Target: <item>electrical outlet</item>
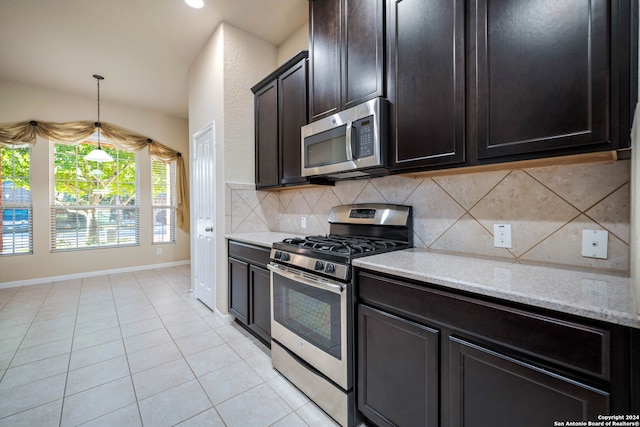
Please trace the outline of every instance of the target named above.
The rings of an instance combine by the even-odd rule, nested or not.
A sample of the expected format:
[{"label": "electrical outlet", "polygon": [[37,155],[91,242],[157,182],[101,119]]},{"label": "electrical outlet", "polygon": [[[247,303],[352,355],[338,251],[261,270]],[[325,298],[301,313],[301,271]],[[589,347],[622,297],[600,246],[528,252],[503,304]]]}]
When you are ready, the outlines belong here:
[{"label": "electrical outlet", "polygon": [[302,229],[306,229],[306,219],[308,219],[304,216],[302,216],[301,219],[301,227]]},{"label": "electrical outlet", "polygon": [[162,255],[162,249],[163,248],[159,247],[156,249],[157,255]]},{"label": "electrical outlet", "polygon": [[587,257],[603,259],[607,259],[608,255],[608,232],[604,230],[583,230],[582,239],[582,256]]},{"label": "electrical outlet", "polygon": [[511,224],[494,224],[494,247],[503,248],[512,248],[511,228]]}]

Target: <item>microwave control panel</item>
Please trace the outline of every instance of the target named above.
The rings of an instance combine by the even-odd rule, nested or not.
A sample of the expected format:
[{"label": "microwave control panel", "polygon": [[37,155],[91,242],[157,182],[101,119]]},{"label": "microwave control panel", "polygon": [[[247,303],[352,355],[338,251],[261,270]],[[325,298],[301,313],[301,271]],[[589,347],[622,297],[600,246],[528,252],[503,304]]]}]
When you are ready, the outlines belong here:
[{"label": "microwave control panel", "polygon": [[374,120],[373,116],[370,116],[356,121],[352,124],[356,131],[357,145],[354,155],[355,158],[362,158],[369,157],[374,155]]}]

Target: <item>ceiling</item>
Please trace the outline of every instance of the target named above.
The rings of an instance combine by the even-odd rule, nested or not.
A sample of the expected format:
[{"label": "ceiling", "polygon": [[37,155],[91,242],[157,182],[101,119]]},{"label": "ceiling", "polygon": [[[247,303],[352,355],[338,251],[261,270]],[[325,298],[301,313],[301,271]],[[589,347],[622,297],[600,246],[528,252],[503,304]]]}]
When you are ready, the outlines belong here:
[{"label": "ceiling", "polygon": [[188,68],[223,20],[274,45],[278,46],[308,20],[308,0],[204,0],[205,6],[201,9],[192,9],[181,0],[0,0],[0,79],[90,97],[96,97],[96,81],[91,75],[100,74],[106,78],[100,84],[101,100],[150,109],[186,119],[188,108]]}]

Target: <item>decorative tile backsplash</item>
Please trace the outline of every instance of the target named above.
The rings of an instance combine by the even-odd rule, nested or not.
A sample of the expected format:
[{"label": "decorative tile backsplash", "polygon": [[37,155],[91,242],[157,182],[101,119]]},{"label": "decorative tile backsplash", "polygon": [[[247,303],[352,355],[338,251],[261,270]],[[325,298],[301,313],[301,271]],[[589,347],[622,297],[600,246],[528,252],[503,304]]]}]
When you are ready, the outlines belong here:
[{"label": "decorative tile backsplash", "polygon": [[[274,231],[309,235],[329,233],[329,226],[327,221],[330,208],[336,205],[355,203],[390,203],[412,205],[414,218],[414,246],[447,252],[522,260],[532,262],[624,272],[629,272],[630,206],[630,161],[581,164],[418,178],[399,176],[337,182],[335,186],[285,190],[277,192],[257,191],[249,184],[227,184],[227,233]],[[583,229],[608,230],[608,260],[585,258],[580,255]],[[493,226],[497,223],[512,224],[512,249],[493,248]],[[302,216],[306,217],[306,229],[300,228]]]}]

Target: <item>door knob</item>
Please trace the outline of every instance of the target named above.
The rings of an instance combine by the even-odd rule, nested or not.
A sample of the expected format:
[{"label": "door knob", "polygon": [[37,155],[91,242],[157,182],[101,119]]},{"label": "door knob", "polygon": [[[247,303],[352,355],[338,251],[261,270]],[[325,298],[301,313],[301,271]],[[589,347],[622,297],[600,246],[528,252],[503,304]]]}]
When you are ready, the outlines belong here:
[{"label": "door knob", "polygon": [[206,227],[205,230],[205,232],[211,232],[213,231],[213,227]]}]

